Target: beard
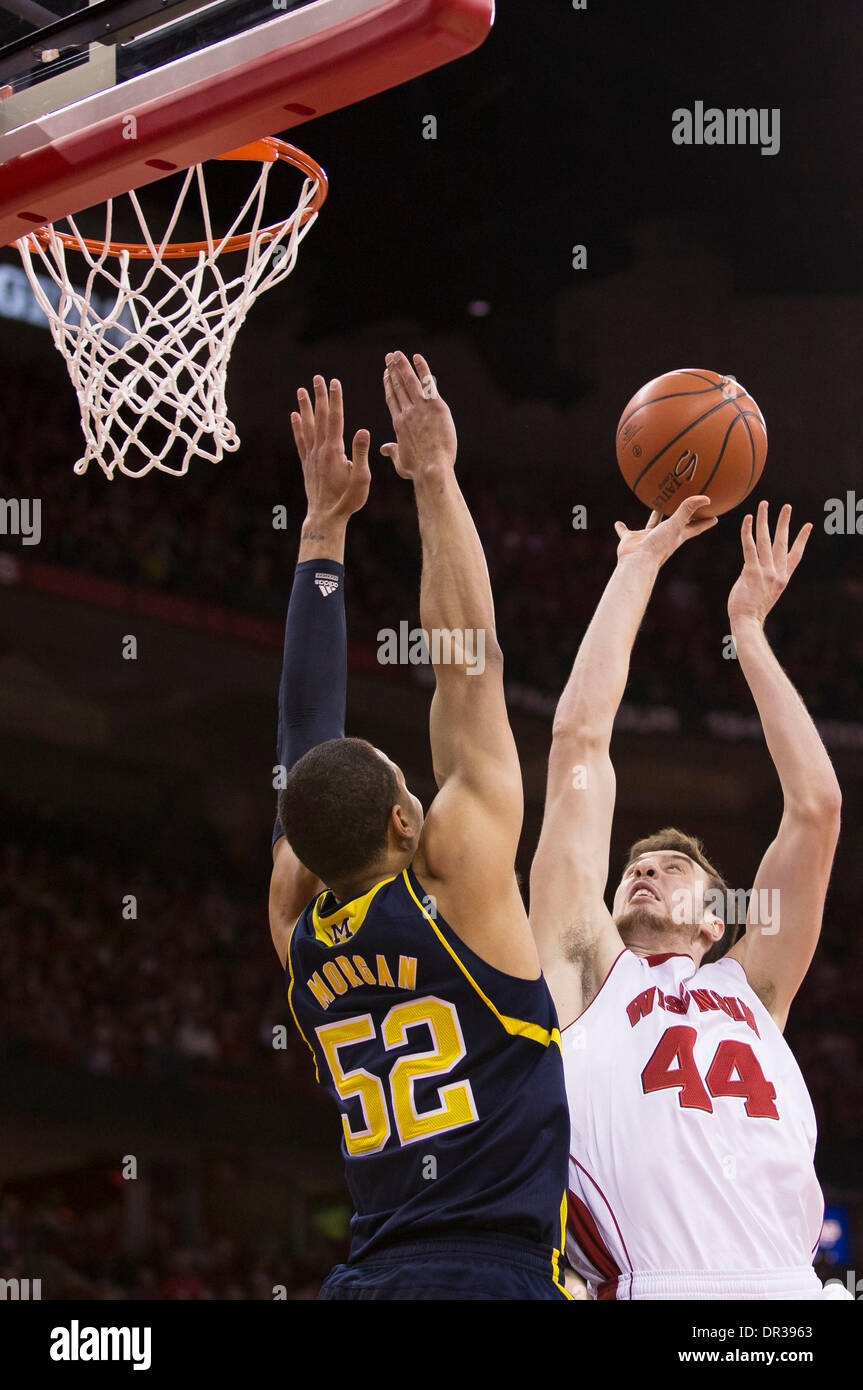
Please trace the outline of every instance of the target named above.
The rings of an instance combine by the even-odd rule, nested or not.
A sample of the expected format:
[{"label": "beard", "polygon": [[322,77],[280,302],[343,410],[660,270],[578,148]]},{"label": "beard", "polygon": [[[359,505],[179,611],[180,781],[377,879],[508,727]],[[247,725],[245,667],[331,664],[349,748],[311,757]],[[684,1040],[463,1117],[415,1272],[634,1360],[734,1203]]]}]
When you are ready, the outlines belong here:
[{"label": "beard", "polygon": [[680,925],[674,922],[670,914],[666,912],[659,913],[641,906],[635,906],[622,914],[617,920],[615,925],[625,945],[629,944],[630,940],[636,940],[640,943],[645,943],[652,939],[657,941],[677,936],[680,930]]}]

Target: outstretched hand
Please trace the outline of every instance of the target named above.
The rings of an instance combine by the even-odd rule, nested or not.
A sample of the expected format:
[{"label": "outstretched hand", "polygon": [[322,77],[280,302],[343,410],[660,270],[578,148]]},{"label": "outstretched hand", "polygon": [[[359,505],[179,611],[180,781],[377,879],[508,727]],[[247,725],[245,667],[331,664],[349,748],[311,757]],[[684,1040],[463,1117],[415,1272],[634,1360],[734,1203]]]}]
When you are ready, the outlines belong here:
[{"label": "outstretched hand", "polygon": [[732,623],[751,616],[761,624],[782,593],[800,561],[813,527],[807,522],[801,529],[789,551],[789,528],[792,508],[788,503],[782,507],[776,527],[775,538],[771,544],[768,520],[768,502],[763,501],[759,504],[754,538],[751,513],[745,516],[741,528],[744,563],[742,571],[729,593],[728,612]]},{"label": "outstretched hand", "polygon": [[659,567],[686,541],[717,525],[717,517],[695,518],[695,514],[710,500],[706,495],[697,495],[684,500],[670,517],[663,519],[662,514],[655,510],[651,514],[645,528],[639,531],[630,531],[623,522],[615,521],[615,531],[620,539],[617,552],[618,561],[635,552],[653,559]]},{"label": "outstretched hand", "polygon": [[387,354],[384,381],[386,399],[395,429],[397,442],[384,445],[380,452],[390,458],[399,476],[415,479],[423,469],[442,466],[452,469],[455,462],[457,446],[456,431],[449,408],[440,396],[429,365],[419,353],[414,355],[414,368],[402,351]]},{"label": "outstretched hand", "polygon": [[317,375],[314,379],[314,407],[305,387],[298,390],[299,410],[291,413],[291,425],[302,465],[309,515],[345,520],[363,507],[368,497],[371,478],[368,459],[370,443],[369,430],[359,429],[353,438],[351,459],[346,456],[344,445],[344,412],[341,383],[336,379],[331,380],[328,394],[324,378]]}]

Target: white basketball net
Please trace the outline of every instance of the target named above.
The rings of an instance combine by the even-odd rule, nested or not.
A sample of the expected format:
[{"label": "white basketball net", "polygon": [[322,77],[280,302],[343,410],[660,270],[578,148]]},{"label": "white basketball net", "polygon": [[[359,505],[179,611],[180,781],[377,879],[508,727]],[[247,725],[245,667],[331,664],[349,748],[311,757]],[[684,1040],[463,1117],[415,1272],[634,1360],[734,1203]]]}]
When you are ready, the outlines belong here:
[{"label": "white basketball net", "polygon": [[[216,463],[239,447],[239,436],[227,413],[225,394],[227,368],[235,338],[252,304],[260,295],[285,279],[295,267],[299,245],[317,218],[316,210],[302,217],[315,197],[319,182],[307,177],[294,216],[273,236],[262,235],[264,202],[271,163],[265,163],[248,199],[222,240],[213,239],[202,164],[187,170],[169,226],[158,244],[152,237],[136,194],[128,193],[152,260],[90,252],[72,216],[61,229],[75,237],[74,266],[67,270],[67,249],[51,225],[46,245],[32,235],[16,242],[36,299],[48,318],[55,344],[66,361],[80,406],[86,449],[74,468],[81,475],[94,460],[111,480],[116,470],[136,478],[156,469],[179,477],[196,456]],[[195,262],[163,258],[193,179],[198,185],[207,248]],[[225,274],[219,261],[223,246],[252,217],[249,250],[225,254],[234,277]],[[112,241],[113,201],[106,202],[105,243]],[[83,290],[72,284],[81,276],[80,253],[88,270]],[[50,296],[40,266],[61,292]],[[136,464],[126,462],[130,450]]]}]

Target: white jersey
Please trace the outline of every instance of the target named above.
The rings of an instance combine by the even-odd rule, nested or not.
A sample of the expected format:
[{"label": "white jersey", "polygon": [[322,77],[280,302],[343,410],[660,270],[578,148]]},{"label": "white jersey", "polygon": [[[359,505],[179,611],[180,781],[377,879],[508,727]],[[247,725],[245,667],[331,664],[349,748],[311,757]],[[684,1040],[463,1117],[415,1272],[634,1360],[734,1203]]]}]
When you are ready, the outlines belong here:
[{"label": "white jersey", "polygon": [[810,1097],[791,1051],[736,960],[725,958],[697,969],[689,955],[667,954],[641,957],[623,949],[594,1000],[561,1035],[571,1122],[567,1257],[596,1297],[607,1299],[818,1298],[822,1287],[811,1266],[823,1222],[823,1199],[813,1166],[817,1126]]}]

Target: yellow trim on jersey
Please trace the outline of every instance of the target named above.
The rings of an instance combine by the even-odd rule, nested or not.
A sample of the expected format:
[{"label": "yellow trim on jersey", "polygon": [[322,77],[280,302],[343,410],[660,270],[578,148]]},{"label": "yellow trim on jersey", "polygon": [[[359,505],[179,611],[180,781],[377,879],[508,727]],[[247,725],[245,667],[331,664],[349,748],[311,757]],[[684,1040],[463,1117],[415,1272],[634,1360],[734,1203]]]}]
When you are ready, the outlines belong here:
[{"label": "yellow trim on jersey", "polygon": [[291,959],[291,944],[299,919],[291,930],[288,940],[286,961],[290,982],[287,993],[289,1005],[294,1021],[300,1035],[312,1054],[315,1068],[316,1081],[320,1084],[320,1079],[315,1052],[302,1030],[293,1006],[292,995],[295,983]]},{"label": "yellow trim on jersey", "polygon": [[523,1036],[548,1047],[554,1042],[562,1052],[561,1038],[558,1028],[547,1030],[538,1025],[501,1014],[477,983],[449,943],[439,930],[433,918],[417,897],[410,882],[408,871],[406,868],[403,872],[404,881],[411,896],[422,914],[431,926],[439,940],[448,952],[469,983],[509,1034],[515,1036]]},{"label": "yellow trim on jersey", "polygon": [[560,1278],[559,1263],[559,1252],[554,1250],[552,1259],[553,1277],[553,1282],[568,1301],[574,1301],[574,1295],[566,1288],[564,1280]]},{"label": "yellow trim on jersey", "polygon": [[312,922],[316,938],[328,947],[353,939],[362,926],[372,901],[375,896],[384,885],[393,881],[395,874],[374,885],[366,894],[353,900],[331,913],[323,915],[318,910],[327,894],[328,890],[319,895],[313,906],[312,915]]},{"label": "yellow trim on jersey", "polygon": [[573,1294],[565,1287],[565,1279],[561,1278],[559,1264],[561,1254],[565,1248],[565,1242],[567,1211],[567,1193],[565,1189],[562,1199],[560,1212],[561,1220],[560,1250],[554,1248],[552,1258],[553,1282],[558,1286],[569,1301],[575,1301]]}]

